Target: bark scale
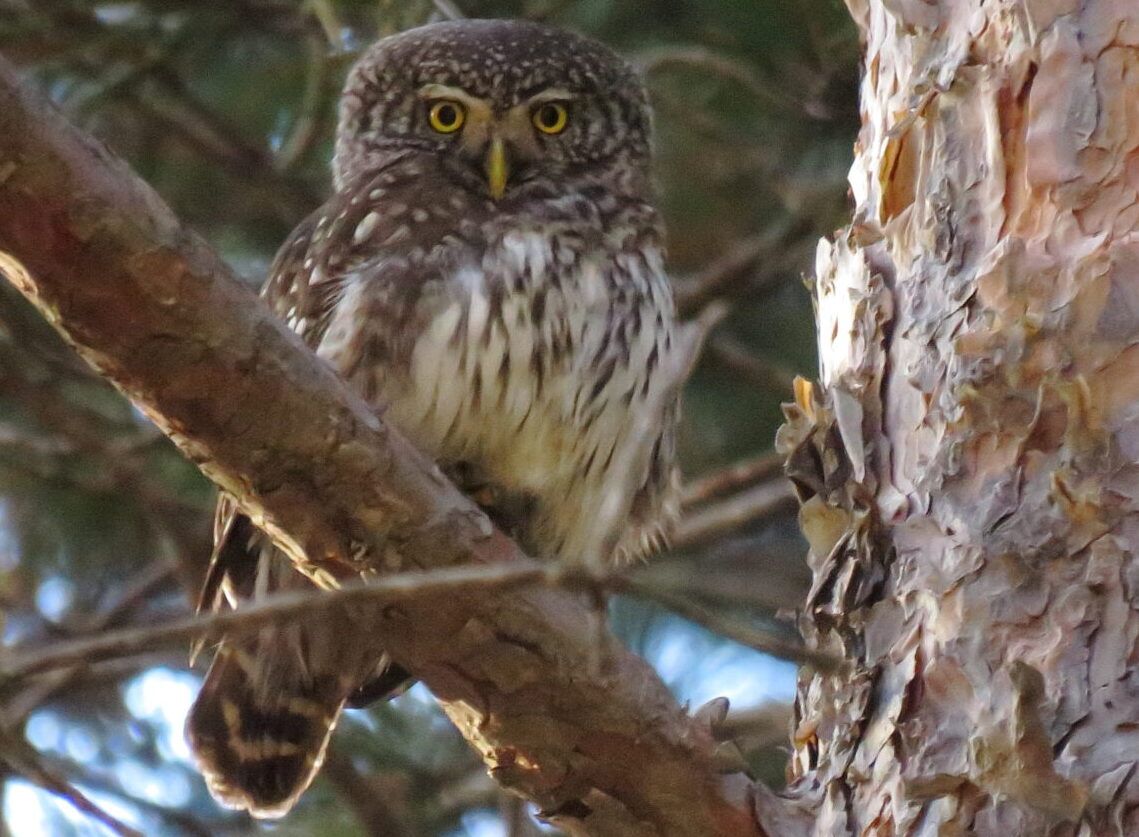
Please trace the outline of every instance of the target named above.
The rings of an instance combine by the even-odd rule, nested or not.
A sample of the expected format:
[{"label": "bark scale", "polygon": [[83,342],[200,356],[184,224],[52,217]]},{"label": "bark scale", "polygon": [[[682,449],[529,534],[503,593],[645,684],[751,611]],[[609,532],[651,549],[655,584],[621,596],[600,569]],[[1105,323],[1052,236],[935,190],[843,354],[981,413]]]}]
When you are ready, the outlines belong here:
[{"label": "bark scale", "polygon": [[1139,4],[1128,0],[847,0],[866,45],[861,131],[850,179],[856,204],[854,224],[818,248],[816,271],[821,380],[818,391],[802,385],[780,439],[803,502],[801,517],[815,580],[801,623],[814,643],[852,659],[852,672],[801,678],[789,795],[816,816],[816,835],[1139,835],[1139,395]]}]

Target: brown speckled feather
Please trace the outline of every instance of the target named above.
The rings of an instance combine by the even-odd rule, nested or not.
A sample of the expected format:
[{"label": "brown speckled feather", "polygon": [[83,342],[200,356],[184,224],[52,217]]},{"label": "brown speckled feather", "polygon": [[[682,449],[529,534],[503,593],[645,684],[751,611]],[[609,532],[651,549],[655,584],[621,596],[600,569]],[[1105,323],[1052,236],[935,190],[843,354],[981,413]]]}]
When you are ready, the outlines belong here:
[{"label": "brown speckled feather", "polygon": [[[648,182],[649,116],[642,86],[626,65],[598,44],[542,26],[498,21],[465,21],[426,27],[379,42],[355,66],[342,100],[333,197],[299,225],[279,253],[263,293],[269,304],[319,355],[466,489],[534,556],[569,561],[623,560],[655,550],[676,509],[675,426],[678,407],[658,372],[672,352],[674,309],[664,270],[659,224]],[[357,611],[264,630],[254,636],[223,642],[188,722],[188,736],[216,798],[260,817],[287,812],[318,769],[333,723],[347,700],[387,665],[382,648],[369,641],[368,614]],[[201,606],[215,607],[310,583],[223,497],[219,507],[217,546]],[[427,107],[439,95],[465,110],[463,129],[444,135],[428,126]],[[509,157],[512,174],[501,196],[489,189],[487,155],[496,136]],[[556,137],[531,125],[534,110],[549,101],[563,102],[569,120]],[[629,514],[604,532],[598,527],[615,499]],[[648,433],[636,418],[652,414]]]}]

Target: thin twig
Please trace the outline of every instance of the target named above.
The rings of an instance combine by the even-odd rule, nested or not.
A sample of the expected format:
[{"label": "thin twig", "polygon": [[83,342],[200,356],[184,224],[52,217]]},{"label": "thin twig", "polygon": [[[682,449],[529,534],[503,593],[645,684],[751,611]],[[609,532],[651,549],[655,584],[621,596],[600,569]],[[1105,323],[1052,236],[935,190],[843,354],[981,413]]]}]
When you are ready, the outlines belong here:
[{"label": "thin twig", "polygon": [[122,822],[101,808],[70,783],[45,767],[31,746],[9,734],[5,734],[0,744],[0,758],[11,770],[47,791],[58,796],[80,811],[106,826],[120,837],[143,837],[142,833]]},{"label": "thin twig", "polygon": [[[69,640],[30,649],[17,649],[0,657],[0,679],[11,680],[62,667],[148,652],[169,643],[250,631],[266,624],[303,616],[310,619],[313,609],[358,603],[444,596],[459,590],[488,592],[537,585],[583,590],[610,590],[676,604],[678,614],[699,622],[715,632],[728,629],[724,636],[735,639],[743,635],[738,627],[710,613],[702,614],[687,600],[677,596],[659,582],[640,580],[637,575],[593,575],[585,571],[559,565],[517,561],[499,565],[465,566],[396,574],[367,583],[347,585],[335,590],[308,590],[274,594],[234,610],[184,618],[169,623],[126,628],[83,639]],[[823,658],[834,664],[834,659],[751,629],[746,644],[790,660],[814,662]]]},{"label": "thin twig", "polygon": [[737,462],[722,469],[689,481],[684,487],[681,501],[683,507],[690,508],[718,497],[750,486],[762,479],[774,476],[782,470],[784,457],[776,452],[768,452],[758,456]]},{"label": "thin twig", "polygon": [[330,783],[344,802],[352,809],[364,833],[373,837],[411,837],[412,832],[404,817],[400,816],[366,776],[359,772],[349,757],[333,746],[329,750],[322,768],[322,774]]},{"label": "thin twig", "polygon": [[[152,652],[145,652],[122,657],[111,657],[85,665],[67,684],[66,701],[71,702],[86,690],[97,690],[115,686],[137,674],[153,668],[163,667],[172,669],[185,668],[187,660],[184,647],[176,646]],[[29,688],[58,673],[58,668],[29,676],[25,682],[30,683]],[[160,618],[177,618],[175,614],[163,613]],[[13,715],[23,711],[24,707],[19,705]],[[34,711],[36,707],[32,706],[29,711]]]},{"label": "thin twig", "polygon": [[[162,64],[155,64],[136,76],[136,83],[116,86],[119,98],[137,108],[149,118],[165,126],[174,137],[198,153],[221,164],[246,182],[270,185],[279,202],[275,207],[282,218],[293,221],[301,208],[305,210],[320,203],[321,195],[299,177],[288,176],[283,170],[278,170],[268,150],[250,143],[220,115],[197,99],[177,73]],[[95,80],[101,79],[106,69],[94,60],[79,59],[72,64],[78,72]]]},{"label": "thin twig", "polygon": [[80,784],[91,792],[115,797],[144,813],[150,814],[169,823],[181,837],[212,837],[216,834],[186,811],[146,799],[127,791],[115,776],[114,769],[93,770],[89,765],[80,765],[68,760],[41,754],[41,763],[51,771],[67,777],[72,784]]},{"label": "thin twig", "polygon": [[686,47],[666,47],[641,55],[639,63],[646,75],[670,67],[683,67],[704,70],[741,86],[751,93],[753,97],[783,110],[803,111],[800,103],[785,91],[761,78],[755,70],[740,60],[698,46]]},{"label": "thin twig", "polygon": [[757,355],[737,340],[729,336],[721,334],[710,340],[706,352],[709,359],[756,386],[782,396],[787,400],[791,400],[796,373],[783,365]]},{"label": "thin twig", "polygon": [[[689,560],[670,562],[682,566],[670,566],[663,562],[644,571],[646,577],[651,578],[663,588],[682,590],[691,599],[709,603],[717,609],[737,608],[752,615],[761,615],[781,621],[780,614],[790,603],[803,601],[810,588],[810,573],[799,550],[781,550],[776,546],[757,547],[744,542],[733,550],[718,547],[713,558],[703,556],[698,559],[707,570],[694,579]],[[732,551],[740,556],[737,562],[722,561],[722,553]],[[763,579],[761,584],[741,583],[741,578]]]},{"label": "thin twig", "polygon": [[764,631],[712,611],[673,591],[629,576],[620,586],[622,592],[655,602],[677,614],[715,633],[758,651],[801,664],[808,664],[823,672],[833,672],[842,663],[831,655],[805,646],[797,640],[781,638],[768,631]]},{"label": "thin twig", "polygon": [[321,195],[300,178],[282,175],[275,167],[273,158],[266,147],[248,142],[235,127],[195,97],[181,77],[171,71],[156,69],[150,76],[158,84],[154,87],[144,85],[132,92],[131,99],[148,112],[151,117],[166,123],[177,131],[177,136],[193,148],[225,165],[230,170],[251,182],[260,181],[284,192],[294,202],[307,208],[320,203]]},{"label": "thin twig", "polygon": [[745,239],[736,243],[724,254],[694,277],[675,283],[675,294],[678,311],[684,317],[691,317],[714,299],[731,293],[739,285],[746,283],[764,259],[774,254],[786,237],[787,231],[780,227],[773,227],[762,233]]},{"label": "thin twig", "polygon": [[[72,632],[78,634],[93,634],[103,631],[120,620],[160,586],[168,581],[173,573],[173,566],[156,562],[147,569],[122,593],[117,601],[105,611],[83,620],[82,624],[71,628]],[[80,665],[51,672],[49,676],[35,682],[5,705],[2,720],[3,726],[8,729],[14,729],[33,711],[60,690],[72,683],[89,666],[89,661],[83,661]]]},{"label": "thin twig", "polygon": [[309,0],[306,4],[308,10],[317,21],[321,28],[328,43],[336,49],[343,49],[342,34],[344,27],[334,5],[328,0]]},{"label": "thin twig", "polygon": [[790,482],[780,476],[693,513],[683,518],[670,538],[670,545],[675,549],[687,548],[734,531],[743,526],[755,523],[794,508],[795,496]]},{"label": "thin twig", "polygon": [[311,34],[306,40],[308,66],[299,111],[288,139],[284,142],[274,159],[274,168],[279,172],[288,172],[313,147],[322,127],[321,119],[326,92],[328,88],[329,64],[325,40]]},{"label": "thin twig", "polygon": [[487,566],[465,566],[391,575],[367,584],[355,584],[335,590],[306,590],[277,594],[236,610],[183,618],[166,624],[141,626],[106,632],[98,636],[61,642],[44,647],[12,651],[0,656],[0,679],[18,678],[60,667],[151,651],[157,646],[198,637],[209,639],[228,633],[252,630],[269,623],[311,614],[313,608],[416,596],[428,598],[458,590],[500,590],[544,581],[564,575],[565,570],[522,562]]}]

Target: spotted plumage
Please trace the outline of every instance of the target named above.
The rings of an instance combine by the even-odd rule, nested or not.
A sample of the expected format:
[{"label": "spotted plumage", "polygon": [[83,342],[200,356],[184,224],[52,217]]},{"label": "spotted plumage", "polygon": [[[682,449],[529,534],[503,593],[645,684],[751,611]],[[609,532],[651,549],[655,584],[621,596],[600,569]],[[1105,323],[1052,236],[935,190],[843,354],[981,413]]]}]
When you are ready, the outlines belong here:
[{"label": "spotted plumage", "polygon": [[[676,510],[674,439],[677,405],[668,375],[657,374],[673,356],[674,309],[662,261],[661,232],[649,182],[649,112],[642,84],[626,64],[601,45],[551,28],[518,22],[466,21],[424,27],[378,42],[351,71],[341,103],[331,199],[297,227],[275,261],[263,295],[296,332],[390,421],[432,457],[535,557],[577,562],[637,558],[655,549]],[[385,687],[400,681],[367,629],[368,613],[332,613],[318,622],[269,627],[250,638],[223,642],[188,723],[188,735],[214,793],[225,804],[267,817],[285,813],[317,771],[330,731],[345,702],[377,675]],[[213,607],[309,583],[223,498],[219,510],[215,556],[202,604]]]}]

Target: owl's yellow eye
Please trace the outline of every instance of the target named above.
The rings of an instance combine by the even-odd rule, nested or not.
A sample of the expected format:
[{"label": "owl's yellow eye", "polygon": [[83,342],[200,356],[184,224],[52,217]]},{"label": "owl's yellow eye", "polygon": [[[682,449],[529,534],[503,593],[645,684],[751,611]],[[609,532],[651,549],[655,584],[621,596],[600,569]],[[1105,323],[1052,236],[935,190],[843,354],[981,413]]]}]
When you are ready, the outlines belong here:
[{"label": "owl's yellow eye", "polygon": [[439,133],[448,134],[453,133],[461,128],[465,120],[465,110],[460,103],[450,100],[439,100],[432,105],[429,112],[429,121],[432,128]]},{"label": "owl's yellow eye", "polygon": [[533,123],[538,130],[549,135],[560,134],[567,126],[569,115],[566,107],[558,103],[550,102],[541,105],[534,110],[532,116]]}]

